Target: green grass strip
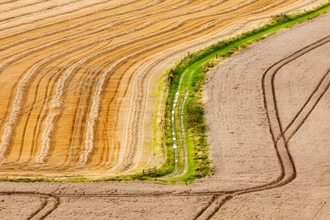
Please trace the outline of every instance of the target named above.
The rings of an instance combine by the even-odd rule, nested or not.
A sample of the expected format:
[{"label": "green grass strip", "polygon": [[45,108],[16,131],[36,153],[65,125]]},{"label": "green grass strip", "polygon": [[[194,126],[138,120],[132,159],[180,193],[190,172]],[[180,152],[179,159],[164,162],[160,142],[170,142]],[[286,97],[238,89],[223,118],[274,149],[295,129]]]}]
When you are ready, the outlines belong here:
[{"label": "green grass strip", "polygon": [[[311,11],[305,13],[293,15],[279,15],[274,17],[270,23],[257,29],[244,33],[236,37],[223,41],[217,43],[193,54],[189,54],[174,67],[166,73],[169,82],[168,89],[168,96],[166,101],[165,124],[164,128],[165,132],[164,139],[165,148],[168,155],[166,165],[157,173],[151,174],[150,177],[155,177],[173,172],[173,150],[171,146],[173,145],[171,129],[171,113],[173,103],[176,91],[183,95],[187,89],[190,94],[185,107],[184,123],[185,122],[186,141],[188,148],[188,161],[189,167],[188,171],[185,175],[166,180],[172,182],[190,182],[196,179],[205,177],[212,174],[211,164],[209,158],[209,151],[206,133],[207,128],[204,116],[205,109],[203,100],[204,88],[206,80],[207,72],[226,58],[230,57],[238,52],[242,51],[252,44],[280,31],[294,26],[303,22],[319,16],[330,11],[330,0],[329,2]],[[183,80],[179,90],[179,81],[184,73]],[[178,130],[178,124],[175,129]]]}]

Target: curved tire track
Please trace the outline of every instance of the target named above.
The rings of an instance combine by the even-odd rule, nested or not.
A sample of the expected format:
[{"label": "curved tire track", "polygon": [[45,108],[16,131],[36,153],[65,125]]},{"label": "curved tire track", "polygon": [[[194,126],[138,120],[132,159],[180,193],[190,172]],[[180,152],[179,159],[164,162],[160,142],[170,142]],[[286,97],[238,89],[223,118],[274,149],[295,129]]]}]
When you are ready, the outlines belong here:
[{"label": "curved tire track", "polygon": [[[278,111],[275,90],[274,80],[277,73],[281,68],[293,61],[309,52],[330,42],[330,35],[320,40],[303,48],[274,64],[265,71],[262,81],[262,86],[264,101],[264,105],[266,110],[271,133],[275,149],[277,153],[278,159],[281,166],[281,174],[276,180],[268,184],[246,189],[224,192],[227,195],[221,196],[204,211],[195,219],[210,219],[220,210],[223,205],[231,199],[237,196],[250,193],[263,191],[278,188],[287,185],[295,179],[296,175],[296,171],[294,161],[288,148],[288,144],[290,139],[299,129],[313,110],[324,94],[329,89],[330,85],[329,72],[326,73],[309,98],[294,118],[288,127],[284,130],[281,123]],[[295,132],[288,132],[291,128]]]}]

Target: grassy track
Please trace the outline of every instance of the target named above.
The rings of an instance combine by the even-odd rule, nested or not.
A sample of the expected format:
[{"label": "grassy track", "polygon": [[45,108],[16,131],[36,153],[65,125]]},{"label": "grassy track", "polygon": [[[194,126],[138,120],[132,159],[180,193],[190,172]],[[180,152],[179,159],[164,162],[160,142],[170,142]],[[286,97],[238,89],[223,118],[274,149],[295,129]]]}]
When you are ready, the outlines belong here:
[{"label": "grassy track", "polygon": [[[153,177],[169,174],[167,180],[174,182],[188,182],[200,178],[211,175],[212,171],[211,164],[209,158],[208,145],[206,135],[207,126],[204,116],[204,103],[203,98],[207,72],[222,61],[236,53],[245,49],[252,44],[282,30],[319,16],[330,11],[330,1],[324,5],[311,11],[302,14],[290,15],[279,15],[274,17],[270,23],[260,28],[240,35],[234,38],[220,42],[193,54],[190,54],[182,60],[172,69],[166,73],[168,80],[168,94],[166,102],[164,137],[164,141],[167,157],[167,161],[163,168],[157,173],[152,174]],[[180,123],[181,111],[173,109],[173,105],[176,95],[177,99],[176,106],[183,106],[184,118],[184,127],[182,132],[182,128]],[[188,156],[188,172],[182,172],[176,170],[178,169],[183,170],[185,162],[184,151],[184,146],[187,146]],[[183,131],[185,133],[185,141],[178,141],[178,137],[182,136]],[[172,137],[176,136],[176,142],[177,148],[173,148],[174,142]],[[183,175],[172,175],[173,170],[177,173],[183,173]],[[175,118],[173,124],[171,117],[173,110]],[[185,102],[184,95],[188,93],[190,94]],[[177,159],[174,155],[178,154]],[[174,124],[175,128],[171,128]],[[175,135],[172,134],[175,130]]]}]

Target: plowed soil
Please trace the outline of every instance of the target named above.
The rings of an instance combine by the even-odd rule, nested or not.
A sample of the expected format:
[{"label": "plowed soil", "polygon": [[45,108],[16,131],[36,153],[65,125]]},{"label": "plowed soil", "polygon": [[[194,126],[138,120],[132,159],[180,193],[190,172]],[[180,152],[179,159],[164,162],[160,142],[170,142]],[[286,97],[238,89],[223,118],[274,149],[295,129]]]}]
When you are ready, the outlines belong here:
[{"label": "plowed soil", "polygon": [[[215,171],[213,176],[188,185],[139,182],[68,183],[0,183],[0,217],[6,219],[221,219],[330,219],[329,202],[330,197],[329,160],[329,85],[330,13],[280,34],[273,36],[225,62],[209,74],[206,104],[211,156]],[[84,47],[78,46],[92,39],[92,32],[103,22],[91,22],[89,31],[78,25],[73,27],[81,31],[82,37],[66,41],[74,32],[64,31],[55,38],[56,33],[41,31],[50,28],[58,28],[55,23],[61,21],[50,14],[55,12],[60,16],[78,14],[90,7],[98,7],[100,15],[106,11],[103,4],[116,5],[119,1],[72,1],[68,3],[53,1],[2,1],[0,9],[4,35],[13,36],[1,38],[1,89],[2,116],[1,168],[3,175],[29,176],[91,174],[104,175],[105,171],[130,172],[146,163],[150,154],[145,153],[144,138],[148,139],[148,130],[144,129],[148,120],[145,112],[152,112],[153,107],[145,106],[153,98],[149,95],[159,70],[158,65],[170,64],[176,58],[199,43],[204,45],[213,40],[212,36],[221,36],[229,26],[217,24],[213,28],[203,31],[187,24],[182,32],[199,30],[193,35],[184,35],[188,41],[175,40],[162,46],[160,40],[176,38],[179,34],[146,37],[147,46],[124,37],[104,41]],[[250,4],[230,10],[247,10],[255,4],[256,17],[291,9],[310,7],[316,1],[278,1],[275,6],[258,12],[262,5],[267,6],[267,1],[246,1]],[[181,4],[170,1],[150,1],[148,7],[163,5],[164,10]],[[104,36],[121,31],[120,27],[138,27],[134,19],[121,26],[104,32]],[[40,4],[40,15],[35,22],[30,16],[35,15],[33,4]],[[161,31],[166,30],[166,19],[161,19],[161,23],[153,27]],[[136,8],[145,7],[146,1],[130,1]],[[116,142],[112,135],[108,141],[101,138],[109,136],[108,131],[121,137]],[[201,7],[210,4],[188,1],[183,3]],[[99,155],[111,154],[116,162],[105,156],[98,156],[94,147],[102,151]],[[32,37],[38,33],[45,33],[45,41]],[[101,102],[97,112],[93,111],[95,99]],[[106,83],[102,85],[103,73],[109,73]],[[238,14],[236,24],[247,18]],[[114,45],[120,45],[120,41],[129,43],[119,47],[112,51]],[[193,25],[202,25],[202,20],[194,20]],[[69,26],[76,19],[62,21]],[[119,10],[117,16],[125,16],[124,10]],[[221,10],[214,5],[211,11]],[[78,5],[82,10],[71,10]],[[140,16],[141,8],[134,13]],[[236,3],[224,1],[223,5]],[[117,154],[111,149],[116,145]],[[125,123],[129,123],[129,129],[125,129]],[[7,146],[6,137],[11,137]],[[93,53],[93,58],[85,58]],[[88,124],[94,128],[89,130]],[[199,38],[204,35],[206,40]]]}]

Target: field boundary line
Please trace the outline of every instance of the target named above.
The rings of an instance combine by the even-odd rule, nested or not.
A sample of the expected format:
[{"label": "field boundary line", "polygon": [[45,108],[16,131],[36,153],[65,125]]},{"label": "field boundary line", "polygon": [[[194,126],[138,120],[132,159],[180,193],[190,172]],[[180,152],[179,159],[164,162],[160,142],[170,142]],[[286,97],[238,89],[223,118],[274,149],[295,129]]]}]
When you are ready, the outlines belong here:
[{"label": "field boundary line", "polygon": [[[269,121],[270,130],[279,161],[281,165],[282,169],[280,177],[276,180],[268,184],[250,188],[226,192],[233,198],[240,195],[256,192],[264,191],[277,188],[284,186],[288,184],[294,180],[296,176],[296,170],[293,158],[292,157],[288,148],[288,140],[285,139],[285,132],[283,132],[281,123],[279,118],[275,93],[274,80],[276,74],[281,68],[294,60],[315,49],[329,42],[330,42],[330,35],[324,38],[307,46],[300,50],[277,62],[271,66],[267,69],[263,76],[263,92],[265,108],[267,113],[267,117]],[[228,201],[226,201],[220,205],[218,209],[214,211],[211,217],[217,212],[221,209],[221,207]],[[298,125],[298,130],[304,122],[303,121]]]}]

